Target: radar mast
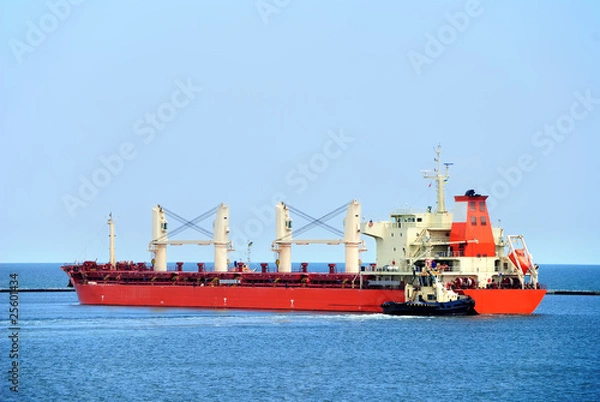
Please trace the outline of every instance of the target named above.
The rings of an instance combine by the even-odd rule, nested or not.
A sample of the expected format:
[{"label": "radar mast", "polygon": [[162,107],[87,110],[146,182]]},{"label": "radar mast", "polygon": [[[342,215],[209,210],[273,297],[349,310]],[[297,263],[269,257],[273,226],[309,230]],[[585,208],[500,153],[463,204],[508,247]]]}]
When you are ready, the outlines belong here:
[{"label": "radar mast", "polygon": [[[441,158],[441,145],[438,145],[436,152],[436,156],[434,160],[437,162],[437,167],[433,171],[429,170],[424,171],[424,178],[429,179],[435,179],[436,183],[437,197],[437,213],[446,213],[445,203],[444,188],[445,184],[449,177],[449,167],[453,165],[453,163],[442,163]],[[446,166],[444,174],[442,174],[442,165]]]}]

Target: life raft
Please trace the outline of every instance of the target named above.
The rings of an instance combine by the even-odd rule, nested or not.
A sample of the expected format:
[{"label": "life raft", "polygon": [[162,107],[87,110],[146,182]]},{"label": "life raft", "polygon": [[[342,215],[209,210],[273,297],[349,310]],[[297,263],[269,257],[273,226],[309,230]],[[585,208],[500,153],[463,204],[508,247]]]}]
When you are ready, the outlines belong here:
[{"label": "life raft", "polygon": [[526,253],[524,249],[517,249],[508,255],[511,262],[518,268],[520,267],[523,273],[523,274],[527,274],[528,271],[531,267],[530,258]]}]

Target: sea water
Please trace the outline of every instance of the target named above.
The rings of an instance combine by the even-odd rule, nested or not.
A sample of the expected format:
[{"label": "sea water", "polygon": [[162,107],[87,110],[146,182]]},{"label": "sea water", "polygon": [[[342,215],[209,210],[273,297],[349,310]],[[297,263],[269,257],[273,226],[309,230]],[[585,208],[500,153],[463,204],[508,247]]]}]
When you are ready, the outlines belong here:
[{"label": "sea water", "polygon": [[[306,313],[200,309],[87,306],[79,305],[75,293],[22,293],[18,294],[18,331],[14,331],[9,320],[10,293],[0,293],[0,320],[0,401],[349,401],[366,400],[389,401],[409,400],[424,401],[455,400],[503,401],[508,400],[557,401],[591,401],[600,399],[600,342],[600,296],[569,296],[547,295],[532,316],[414,317],[394,317],[376,314]],[[17,273],[20,288],[64,287],[68,280],[57,264],[0,264],[0,288],[8,288],[10,273]],[[542,266],[540,276],[550,289],[600,290],[600,266]],[[18,392],[11,391],[11,368],[16,360],[18,364]],[[17,332],[18,359],[10,357],[14,343],[10,336]]]}]

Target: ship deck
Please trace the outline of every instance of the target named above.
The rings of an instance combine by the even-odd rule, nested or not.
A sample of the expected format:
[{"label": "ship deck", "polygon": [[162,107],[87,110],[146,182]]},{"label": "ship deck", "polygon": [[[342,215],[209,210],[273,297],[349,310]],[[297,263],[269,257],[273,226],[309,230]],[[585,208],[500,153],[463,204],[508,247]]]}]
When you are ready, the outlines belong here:
[{"label": "ship deck", "polygon": [[333,288],[366,289],[404,289],[404,282],[399,280],[383,279],[381,278],[396,276],[387,272],[334,273],[310,272],[268,272],[234,271],[221,272],[207,271],[198,272],[182,271],[124,270],[110,270],[102,266],[92,268],[74,265],[62,267],[76,284],[93,283],[145,286],[163,286],[167,285],[188,286],[216,286],[273,287]]}]

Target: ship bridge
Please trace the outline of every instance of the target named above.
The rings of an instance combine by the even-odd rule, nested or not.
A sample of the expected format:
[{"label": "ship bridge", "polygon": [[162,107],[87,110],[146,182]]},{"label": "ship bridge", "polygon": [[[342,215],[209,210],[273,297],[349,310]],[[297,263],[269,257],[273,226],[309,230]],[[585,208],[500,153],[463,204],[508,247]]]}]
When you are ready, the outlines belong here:
[{"label": "ship bridge", "polygon": [[424,252],[425,246],[435,245],[437,252],[447,252],[447,244],[450,238],[450,231],[452,224],[452,214],[447,212],[443,213],[433,212],[430,207],[426,211],[410,210],[397,210],[391,213],[389,221],[362,221],[361,226],[361,233],[375,239],[377,252],[376,261],[378,266],[395,265],[406,259],[411,259]]}]

